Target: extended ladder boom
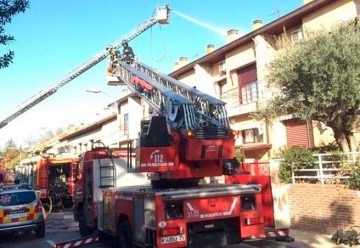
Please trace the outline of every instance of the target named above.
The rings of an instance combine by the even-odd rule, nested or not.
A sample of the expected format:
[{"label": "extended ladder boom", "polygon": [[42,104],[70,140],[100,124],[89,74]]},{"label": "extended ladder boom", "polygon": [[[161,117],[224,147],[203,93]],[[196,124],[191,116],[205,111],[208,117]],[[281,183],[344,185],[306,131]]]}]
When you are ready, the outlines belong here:
[{"label": "extended ladder boom", "polygon": [[125,83],[132,91],[136,93],[149,104],[153,107],[161,111],[166,117],[171,126],[184,132],[189,130],[193,131],[196,138],[221,138],[228,137],[230,129],[225,107],[225,103],[211,96],[199,91],[168,76],[160,73],[148,66],[141,63],[133,62],[128,64],[123,61],[112,61],[111,68],[112,75],[117,77],[120,83]]},{"label": "extended ladder boom", "polygon": [[215,123],[219,122],[218,125],[223,125],[229,127],[227,115],[224,102],[207,94],[185,84],[167,75],[163,74],[152,68],[142,63],[136,63],[135,67],[137,70],[142,72],[162,85],[171,90],[177,94],[182,96],[190,101],[195,107],[200,114],[207,120]]},{"label": "extended ladder boom", "polygon": [[[21,104],[15,112],[5,119],[0,122],[0,129],[5,126],[11,121],[42,101],[55,93],[59,89],[71,81],[97,64],[105,59],[109,54],[108,50],[103,50],[67,74],[66,74],[64,78],[58,81],[53,85],[46,89],[41,91],[32,97]],[[117,49],[123,46],[124,42],[127,42],[133,39],[157,23],[164,24],[168,22],[169,9],[167,5],[166,6],[158,7],[154,15],[147,21],[139,25],[136,29],[131,32],[124,38],[113,44],[112,47]]]}]

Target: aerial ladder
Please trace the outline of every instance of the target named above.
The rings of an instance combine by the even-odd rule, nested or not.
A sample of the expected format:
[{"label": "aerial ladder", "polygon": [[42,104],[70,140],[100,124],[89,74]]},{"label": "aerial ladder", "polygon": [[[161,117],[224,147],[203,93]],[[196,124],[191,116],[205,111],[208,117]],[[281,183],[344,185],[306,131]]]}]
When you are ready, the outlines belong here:
[{"label": "aerial ladder", "polygon": [[[0,123],[0,129],[7,125],[11,121],[41,102],[55,93],[61,88],[88,70],[102,61],[108,56],[109,52],[105,49],[94,56],[67,74],[61,79],[51,86],[39,92],[20,104],[15,111],[15,112],[4,119]],[[162,24],[168,24],[168,19],[169,9],[167,5],[157,7],[155,11],[153,16],[148,20],[139,25],[136,29],[132,31],[126,36],[122,39],[114,43],[111,47],[117,48],[117,49],[123,46],[123,44],[132,40],[157,23]]]},{"label": "aerial ladder", "polygon": [[[119,83],[126,83],[131,90],[139,95],[151,106],[161,112],[165,116],[172,127],[184,131],[193,131],[196,138],[223,137],[228,137],[230,128],[227,116],[224,102],[204,93],[177,80],[161,73],[150,67],[139,62],[135,62],[129,64],[120,60],[115,68],[113,75],[119,77]],[[206,128],[211,129],[205,132]]]}]

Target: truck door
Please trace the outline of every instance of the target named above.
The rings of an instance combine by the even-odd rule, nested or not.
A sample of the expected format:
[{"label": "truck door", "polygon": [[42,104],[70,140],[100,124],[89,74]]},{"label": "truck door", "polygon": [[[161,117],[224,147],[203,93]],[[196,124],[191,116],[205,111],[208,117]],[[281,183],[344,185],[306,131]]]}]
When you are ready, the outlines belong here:
[{"label": "truck door", "polygon": [[48,164],[46,160],[47,159],[42,159],[39,161],[38,174],[39,175],[38,182],[38,189],[46,189],[46,190],[48,194],[48,176],[49,172],[48,168]]}]

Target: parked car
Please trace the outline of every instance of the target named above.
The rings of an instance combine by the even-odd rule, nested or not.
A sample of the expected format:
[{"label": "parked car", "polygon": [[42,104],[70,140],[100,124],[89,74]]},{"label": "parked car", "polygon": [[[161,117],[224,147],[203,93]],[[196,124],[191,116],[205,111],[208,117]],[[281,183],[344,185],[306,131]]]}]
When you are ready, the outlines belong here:
[{"label": "parked car", "polygon": [[34,230],[37,237],[44,237],[45,233],[45,214],[43,206],[35,191],[31,189],[24,188],[17,186],[11,187],[0,187],[0,234],[9,232],[28,231]]}]

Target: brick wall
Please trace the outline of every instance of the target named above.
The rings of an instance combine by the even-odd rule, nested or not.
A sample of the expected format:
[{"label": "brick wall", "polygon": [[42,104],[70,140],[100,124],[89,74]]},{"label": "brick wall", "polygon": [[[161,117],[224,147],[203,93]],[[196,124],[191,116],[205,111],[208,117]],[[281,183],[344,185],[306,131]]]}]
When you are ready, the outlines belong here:
[{"label": "brick wall", "polygon": [[339,228],[346,229],[353,225],[357,225],[360,226],[360,191],[351,190],[341,185],[300,184],[291,184],[288,192],[290,208],[291,224],[291,228],[313,231],[330,234],[335,232]]}]

